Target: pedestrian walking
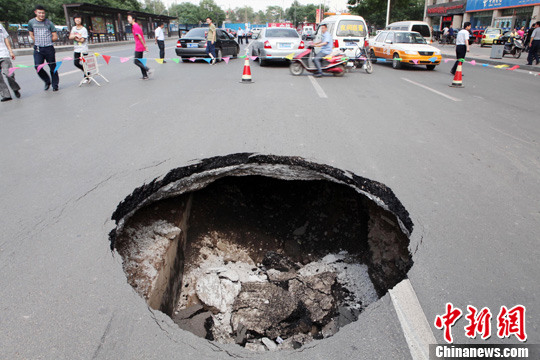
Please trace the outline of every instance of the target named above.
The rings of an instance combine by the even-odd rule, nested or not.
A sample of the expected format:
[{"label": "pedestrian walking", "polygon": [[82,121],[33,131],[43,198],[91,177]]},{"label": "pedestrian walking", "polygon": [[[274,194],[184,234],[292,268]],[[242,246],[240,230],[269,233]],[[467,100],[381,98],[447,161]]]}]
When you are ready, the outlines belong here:
[{"label": "pedestrian walking", "polygon": [[34,43],[34,51],[33,55],[36,71],[41,63],[42,65],[45,61],[48,63],[50,71],[50,77],[42,67],[38,72],[38,76],[45,82],[44,90],[48,90],[52,83],[53,91],[59,91],[59,77],[58,72],[55,72],[56,64],[55,53],[55,49],[53,45],[54,41],[58,40],[58,35],[55,26],[50,20],[46,18],[46,12],[44,7],[40,5],[37,5],[34,10],[36,17],[28,21],[28,28],[29,34]]},{"label": "pedestrian walking", "polygon": [[152,73],[151,69],[144,65],[139,59],[144,58],[144,51],[148,51],[147,45],[144,38],[144,34],[139,24],[137,23],[135,14],[128,11],[127,19],[132,27],[132,33],[134,37],[135,45],[134,64],[140,68],[142,75],[141,80],[147,80]]},{"label": "pedestrian walking", "polygon": [[214,24],[213,25],[212,20],[210,17],[206,17],[206,22],[208,25],[207,39],[206,54],[211,57],[211,65],[215,64],[216,60],[215,50],[216,32],[216,28]]},{"label": "pedestrian walking", "polygon": [[[11,60],[15,60],[15,56],[12,50],[9,38],[9,34],[2,25],[0,22],[0,67],[1,71],[0,76],[0,90],[1,102],[12,100],[11,95],[9,91],[10,86],[16,97],[20,99],[20,87],[15,80],[15,76],[14,71],[10,76],[9,70],[12,66]],[[7,85],[4,79],[4,75],[7,79]]]},{"label": "pedestrian walking", "polygon": [[470,33],[469,31],[471,28],[471,22],[464,22],[464,28],[458,32],[456,39],[456,61],[454,65],[451,70],[452,75],[455,75],[456,70],[459,62],[464,60],[466,53],[470,51],[469,42]]},{"label": "pedestrian walking", "polygon": [[520,30],[517,31],[518,35],[523,39],[525,34],[525,27],[521,27]]},{"label": "pedestrian walking", "polygon": [[239,42],[239,44],[243,44],[244,31],[243,31],[241,27],[239,27],[237,34]]},{"label": "pedestrian walking", "polygon": [[533,57],[535,60],[538,66],[539,62],[538,50],[540,50],[540,21],[539,21],[535,23],[535,28],[532,33],[529,40],[529,52],[527,60],[527,65],[532,65]]},{"label": "pedestrian walking", "polygon": [[82,25],[82,17],[77,14],[73,17],[75,24],[70,31],[69,39],[74,41],[74,63],[75,67],[79,68],[83,73],[83,77],[85,78],[84,83],[88,83],[89,80],[84,72],[84,69],[81,63],[81,57],[88,55],[88,32],[86,28]]},{"label": "pedestrian walking", "polygon": [[248,41],[249,35],[248,36],[249,31],[247,27],[246,28],[244,33],[246,45],[249,44],[249,39]]},{"label": "pedestrian walking", "polygon": [[450,25],[448,32],[448,39],[450,44],[452,44],[454,36],[454,32],[455,32],[452,26]]},{"label": "pedestrian walking", "polygon": [[[164,42],[165,38],[163,30],[164,26],[164,22],[161,22],[157,28],[155,30],[155,41],[158,46],[160,59],[163,59],[164,59],[165,54],[165,44]],[[163,63],[167,63],[165,62],[167,61],[163,60]]]}]

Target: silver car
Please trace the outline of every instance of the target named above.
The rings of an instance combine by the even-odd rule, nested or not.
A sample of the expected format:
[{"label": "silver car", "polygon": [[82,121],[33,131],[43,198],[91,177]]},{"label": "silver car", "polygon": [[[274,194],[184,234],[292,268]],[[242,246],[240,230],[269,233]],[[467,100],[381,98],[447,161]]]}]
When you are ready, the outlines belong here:
[{"label": "silver car", "polygon": [[285,28],[271,27],[269,28],[263,28],[252,44],[252,56],[258,56],[259,64],[263,67],[269,60],[284,60],[286,56],[292,54],[296,55],[305,51],[305,45],[296,30],[291,28]]}]

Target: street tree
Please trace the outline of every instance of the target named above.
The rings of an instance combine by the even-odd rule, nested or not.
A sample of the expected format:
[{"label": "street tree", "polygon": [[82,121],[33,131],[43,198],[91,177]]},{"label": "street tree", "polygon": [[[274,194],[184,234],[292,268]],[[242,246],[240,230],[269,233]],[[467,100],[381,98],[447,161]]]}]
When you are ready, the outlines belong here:
[{"label": "street tree", "polygon": [[279,22],[283,16],[284,12],[283,8],[279,6],[267,6],[266,11],[266,16],[267,22]]},{"label": "street tree", "polygon": [[[371,25],[381,28],[386,25],[386,20],[387,0],[348,0],[348,6],[351,12],[351,13],[363,16],[367,22]],[[390,18],[390,22],[405,20],[422,20],[424,8],[424,1],[420,0],[391,0]]]},{"label": "street tree", "polygon": [[169,15],[178,17],[179,23],[186,24],[197,24],[201,21],[202,17],[199,10],[200,10],[199,6],[188,2],[183,2],[183,3],[172,5],[169,9]]}]

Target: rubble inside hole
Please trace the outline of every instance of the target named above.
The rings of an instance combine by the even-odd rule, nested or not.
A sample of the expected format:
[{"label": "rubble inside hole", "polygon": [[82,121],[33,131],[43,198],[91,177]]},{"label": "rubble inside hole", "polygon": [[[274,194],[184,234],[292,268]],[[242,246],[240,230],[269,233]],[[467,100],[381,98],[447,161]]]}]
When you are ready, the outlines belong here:
[{"label": "rubble inside hole", "polygon": [[329,254],[316,261],[305,264],[295,262],[287,256],[274,251],[266,252],[262,262],[256,264],[249,256],[247,250],[220,238],[217,232],[211,237],[206,237],[195,266],[186,270],[182,281],[184,285],[177,308],[172,317],[179,326],[200,336],[223,343],[234,343],[255,351],[287,349],[295,349],[315,339],[322,339],[333,335],[342,327],[356,320],[362,310],[379,298],[369,277],[367,265],[359,263],[359,258],[345,251],[335,254]]},{"label": "rubble inside hole", "polygon": [[356,320],[362,311],[405,277],[413,262],[408,247],[412,224],[405,209],[391,191],[383,185],[334,168],[307,162],[301,159],[242,155],[211,159],[198,165],[175,169],[162,179],[136,189],[117,209],[113,217],[119,226],[111,232],[111,245],[121,256],[128,281],[153,309],[160,310],[170,316],[180,327],[206,339],[224,343],[234,343],[253,351],[296,349],[315,339],[323,339],[333,335],[342,327]]}]

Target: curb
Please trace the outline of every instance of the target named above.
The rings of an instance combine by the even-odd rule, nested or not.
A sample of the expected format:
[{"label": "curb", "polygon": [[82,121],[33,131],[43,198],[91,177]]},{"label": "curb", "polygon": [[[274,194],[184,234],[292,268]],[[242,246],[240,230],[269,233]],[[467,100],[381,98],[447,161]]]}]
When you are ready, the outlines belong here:
[{"label": "curb", "polygon": [[[88,45],[89,49],[99,48],[106,47],[111,47],[125,45],[134,44],[134,41],[129,40],[129,41],[114,42],[94,43]],[[33,55],[34,51],[32,47],[25,48],[13,49],[14,55],[17,56]],[[55,46],[55,53],[64,52],[73,52],[73,45],[62,45],[60,46]],[[176,42],[178,38],[173,37],[164,41],[167,42],[173,40]],[[152,39],[146,39],[148,43],[148,40],[154,40]]]},{"label": "curb", "polygon": [[[511,68],[514,65],[519,65],[519,69],[521,70],[525,70],[529,71],[538,72],[540,73],[540,66],[520,64],[508,63],[501,60],[495,60],[476,57],[470,57],[466,56],[466,62],[471,62],[469,61],[475,60],[476,62],[485,63],[492,65],[510,65]],[[442,53],[441,56],[444,58],[454,59],[455,61],[455,56],[447,54]]]}]

